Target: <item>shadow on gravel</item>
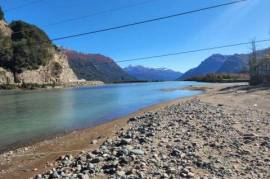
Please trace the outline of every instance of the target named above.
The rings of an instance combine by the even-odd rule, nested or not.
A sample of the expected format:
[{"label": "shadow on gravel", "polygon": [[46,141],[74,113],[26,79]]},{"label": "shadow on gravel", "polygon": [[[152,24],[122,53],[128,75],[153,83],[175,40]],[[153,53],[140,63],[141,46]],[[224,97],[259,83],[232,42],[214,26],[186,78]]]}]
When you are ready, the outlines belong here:
[{"label": "shadow on gravel", "polygon": [[250,93],[257,91],[261,91],[268,90],[270,89],[270,84],[266,85],[259,85],[255,86],[243,85],[239,85],[223,88],[219,90],[221,93],[222,94],[230,93],[234,91],[236,92],[238,91],[239,93],[239,91],[243,92]]}]

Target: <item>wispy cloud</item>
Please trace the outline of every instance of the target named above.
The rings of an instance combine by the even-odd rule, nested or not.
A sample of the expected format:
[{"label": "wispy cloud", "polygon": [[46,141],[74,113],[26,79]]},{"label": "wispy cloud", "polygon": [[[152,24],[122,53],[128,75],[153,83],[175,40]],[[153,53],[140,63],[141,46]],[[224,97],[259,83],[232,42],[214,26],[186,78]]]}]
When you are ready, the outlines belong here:
[{"label": "wispy cloud", "polygon": [[[218,34],[223,36],[228,35],[233,32],[234,28],[238,26],[241,21],[248,18],[249,14],[254,12],[253,11],[257,8],[255,7],[262,1],[260,0],[251,0],[238,5],[230,7],[225,10],[219,15],[210,21],[210,22],[206,23],[204,28],[202,29],[195,35],[191,41],[196,40],[205,41],[205,40],[209,41],[214,40],[215,42],[217,38],[218,37],[214,36]],[[213,34],[212,38],[211,36],[210,38],[208,34]]]}]

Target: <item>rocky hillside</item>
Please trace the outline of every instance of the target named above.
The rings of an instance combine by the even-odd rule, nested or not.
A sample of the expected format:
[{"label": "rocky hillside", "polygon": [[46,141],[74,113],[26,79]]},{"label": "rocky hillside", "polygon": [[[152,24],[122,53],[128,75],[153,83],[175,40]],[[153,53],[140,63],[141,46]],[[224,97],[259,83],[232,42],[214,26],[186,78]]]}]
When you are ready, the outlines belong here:
[{"label": "rocky hillside", "polygon": [[80,53],[75,51],[63,49],[62,51],[67,55],[69,64],[79,79],[92,80],[100,80],[104,82],[117,82],[132,81],[136,80],[135,78],[129,75],[118,66],[111,58],[98,54],[88,54]]},{"label": "rocky hillside", "polygon": [[181,76],[183,74],[169,69],[163,68],[148,68],[143,66],[137,65],[139,66],[129,66],[123,69],[127,72],[127,73],[135,77],[139,80],[154,81],[170,81],[175,80]]},{"label": "rocky hillside", "polygon": [[78,78],[70,67],[68,63],[66,55],[59,51],[52,43],[46,34],[42,30],[35,26],[21,21],[14,21],[8,25],[5,21],[1,15],[0,24],[0,84],[19,83],[53,84],[60,84],[73,82],[78,81]]},{"label": "rocky hillside", "polygon": [[[226,55],[216,54],[211,56],[202,62],[199,66],[188,71],[182,75],[179,79],[182,80],[188,79],[194,77],[203,76],[207,74],[214,73],[238,73],[248,71],[249,67],[248,68],[249,58],[250,54],[242,54]],[[269,51],[268,47],[267,49],[259,50],[257,52],[258,59],[259,59],[264,56],[269,52]]]}]

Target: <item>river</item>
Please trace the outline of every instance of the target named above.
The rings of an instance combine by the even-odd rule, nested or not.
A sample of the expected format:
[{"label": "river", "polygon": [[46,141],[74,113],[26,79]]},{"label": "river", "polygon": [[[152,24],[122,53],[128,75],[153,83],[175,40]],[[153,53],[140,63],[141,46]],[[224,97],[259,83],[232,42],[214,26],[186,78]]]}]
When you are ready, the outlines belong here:
[{"label": "river", "polygon": [[69,132],[73,130],[90,127],[124,116],[143,108],[156,104],[172,100],[178,98],[196,95],[201,93],[200,91],[178,90],[163,90],[161,89],[179,88],[191,85],[197,85],[202,83],[192,82],[157,82],[155,83],[139,83],[117,84],[113,84],[96,87],[86,87],[70,89],[65,89],[34,91],[4,91],[0,92],[0,151],[8,150],[11,146],[16,146],[40,139],[49,137],[60,133]]}]

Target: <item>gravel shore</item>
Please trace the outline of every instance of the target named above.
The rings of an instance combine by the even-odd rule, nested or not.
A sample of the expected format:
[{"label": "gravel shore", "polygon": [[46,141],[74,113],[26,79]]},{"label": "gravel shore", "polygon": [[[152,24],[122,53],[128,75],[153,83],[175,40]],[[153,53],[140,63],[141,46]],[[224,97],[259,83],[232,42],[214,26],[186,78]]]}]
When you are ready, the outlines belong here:
[{"label": "gravel shore", "polygon": [[[108,138],[97,150],[91,151],[84,151],[75,156],[69,155],[60,156],[54,168],[34,177],[38,179],[49,178],[78,178],[82,179],[95,178],[203,178],[270,178],[270,156],[269,152],[270,144],[270,113],[262,110],[258,109],[256,104],[243,108],[239,108],[229,105],[209,103],[196,98],[168,106],[160,110],[153,112],[149,112],[139,116],[130,119],[128,123],[128,129],[119,130],[114,138]],[[94,140],[90,143],[94,144],[99,141]]]}]

